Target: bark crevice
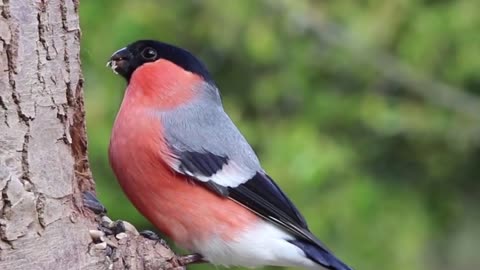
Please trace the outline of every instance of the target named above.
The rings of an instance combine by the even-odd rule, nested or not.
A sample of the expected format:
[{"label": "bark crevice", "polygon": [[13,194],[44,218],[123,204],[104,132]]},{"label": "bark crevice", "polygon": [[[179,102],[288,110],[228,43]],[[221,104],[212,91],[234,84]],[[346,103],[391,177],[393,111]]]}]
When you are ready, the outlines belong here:
[{"label": "bark crevice", "polygon": [[177,267],[175,256],[169,248],[135,234],[121,240],[109,235],[110,248],[100,249],[92,242],[89,230],[99,228],[94,214],[83,208],[82,191],[94,191],[95,187],[87,156],[87,146],[83,92],[83,82],[80,59],[80,33],[77,0],[0,0],[0,269],[134,269],[138,270],[155,269],[171,269]]}]

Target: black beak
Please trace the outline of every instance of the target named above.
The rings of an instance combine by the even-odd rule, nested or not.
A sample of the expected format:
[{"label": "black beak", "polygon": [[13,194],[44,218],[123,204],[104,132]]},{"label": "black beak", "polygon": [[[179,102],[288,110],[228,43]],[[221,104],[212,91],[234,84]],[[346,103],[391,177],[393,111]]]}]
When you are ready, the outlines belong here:
[{"label": "black beak", "polygon": [[123,75],[127,73],[128,73],[129,65],[129,60],[131,60],[131,53],[126,49],[128,48],[122,48],[114,53],[110,58],[110,60],[108,61],[106,66],[111,68],[114,72],[114,73]]}]

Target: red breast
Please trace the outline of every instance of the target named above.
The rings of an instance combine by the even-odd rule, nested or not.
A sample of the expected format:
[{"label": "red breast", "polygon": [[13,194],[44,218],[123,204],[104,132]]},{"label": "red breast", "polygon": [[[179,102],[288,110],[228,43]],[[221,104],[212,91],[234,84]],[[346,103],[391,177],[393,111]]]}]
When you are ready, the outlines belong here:
[{"label": "red breast", "polygon": [[226,239],[230,239],[240,231],[245,230],[254,222],[259,219],[256,215],[231,200],[218,196],[197,183],[197,181],[176,173],[164,162],[172,157],[164,140],[162,123],[154,111],[172,109],[194,97],[193,85],[200,82],[201,78],[165,60],[160,60],[153,63],[145,64],[136,70],[131,79],[119,112],[113,128],[109,151],[110,163],[119,182],[124,191],[137,209],[159,229],[177,243],[186,248],[192,248],[193,242],[207,240],[211,237],[220,237]]}]

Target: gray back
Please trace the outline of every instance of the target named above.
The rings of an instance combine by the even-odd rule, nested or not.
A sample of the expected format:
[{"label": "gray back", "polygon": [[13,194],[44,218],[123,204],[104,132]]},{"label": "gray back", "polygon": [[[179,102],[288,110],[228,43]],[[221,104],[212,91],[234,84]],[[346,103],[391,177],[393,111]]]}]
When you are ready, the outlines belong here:
[{"label": "gray back", "polygon": [[258,158],[251,147],[229,117],[225,112],[222,105],[220,96],[216,87],[208,83],[203,82],[196,91],[198,91],[196,98],[189,102],[169,111],[163,111],[159,113],[165,130],[165,137],[168,143],[175,149],[180,151],[209,152],[217,155],[226,157],[234,162],[243,169],[252,172],[260,171],[261,167]]}]

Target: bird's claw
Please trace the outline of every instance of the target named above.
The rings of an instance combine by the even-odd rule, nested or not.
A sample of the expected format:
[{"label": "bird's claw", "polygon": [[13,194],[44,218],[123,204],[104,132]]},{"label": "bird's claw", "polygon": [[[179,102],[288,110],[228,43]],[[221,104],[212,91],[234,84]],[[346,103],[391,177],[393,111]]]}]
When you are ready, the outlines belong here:
[{"label": "bird's claw", "polygon": [[144,230],[140,232],[130,223],[126,221],[121,220],[113,221],[105,215],[101,217],[100,225],[98,226],[98,230],[102,231],[106,235],[115,235],[116,237],[120,234],[130,233],[134,235],[140,235],[150,240],[159,241],[162,245],[166,245],[165,241],[159,236],[154,232],[150,230]]},{"label": "bird's claw", "polygon": [[[119,240],[128,237],[128,233],[135,235],[141,235],[147,239],[159,242],[162,245],[169,248],[166,242],[154,232],[149,230],[145,230],[139,233],[137,229],[129,222],[121,220],[113,221],[107,216],[106,217],[107,210],[91,191],[86,191],[82,193],[83,205],[98,215],[98,230],[90,230],[90,235],[96,249],[105,249],[111,253],[112,250],[111,243],[106,236],[113,236]],[[188,264],[193,263],[196,259],[190,255],[180,257],[179,262],[182,261]]]},{"label": "bird's claw", "polygon": [[131,233],[135,235],[139,235],[139,233],[137,229],[130,223],[126,221],[120,220],[118,220],[113,223],[113,230],[115,234],[122,233],[127,233],[127,232]]},{"label": "bird's claw", "polygon": [[141,235],[146,238],[151,240],[158,241],[162,240],[156,233],[150,230],[144,230],[140,232],[140,236]]},{"label": "bird's claw", "polygon": [[104,206],[96,197],[93,192],[89,191],[86,191],[82,193],[83,205],[94,212],[95,214],[99,215],[106,214],[107,210]]},{"label": "bird's claw", "polygon": [[167,244],[165,240],[162,238],[156,233],[150,230],[144,230],[140,232],[140,235],[150,240],[156,241],[166,248],[170,248]]},{"label": "bird's claw", "polygon": [[177,258],[176,258],[180,266],[186,266],[190,264],[206,263],[207,262],[203,257],[203,256],[197,253],[195,253],[193,254],[181,256],[177,256]]}]

